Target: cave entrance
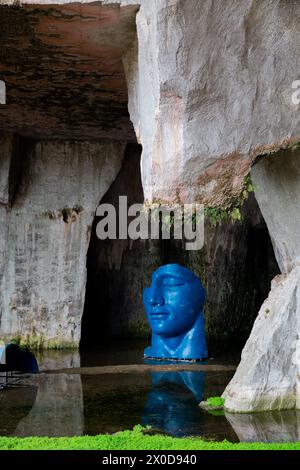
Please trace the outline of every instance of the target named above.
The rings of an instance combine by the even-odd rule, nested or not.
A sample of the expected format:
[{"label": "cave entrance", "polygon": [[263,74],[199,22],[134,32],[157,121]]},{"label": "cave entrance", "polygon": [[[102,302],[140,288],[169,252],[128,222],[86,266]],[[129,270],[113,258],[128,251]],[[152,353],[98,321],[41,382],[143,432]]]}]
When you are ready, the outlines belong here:
[{"label": "cave entrance", "polygon": [[[102,241],[97,238],[96,228],[99,218],[95,217],[87,258],[87,282],[85,306],[82,323],[81,350],[100,348],[121,343],[129,339],[130,347],[124,345],[124,352],[136,348],[142,358],[143,347],[149,342],[150,333],[142,303],[142,290],[149,282],[152,273],[159,265],[176,262],[186,266],[199,275],[207,290],[206,317],[209,350],[211,355],[226,351],[233,350],[240,352],[249,335],[256,316],[264,300],[268,295],[273,277],[279,272],[268,230],[256,201],[254,193],[250,193],[241,210],[242,222],[229,220],[216,223],[206,217],[205,226],[205,248],[199,251],[186,251],[182,240],[108,240]],[[118,209],[120,195],[128,195],[128,205],[144,202],[140,168],[141,147],[137,144],[129,144],[126,149],[122,167],[116,179],[100,202],[109,203]]]},{"label": "cave entrance", "polygon": [[[146,256],[143,243],[139,241],[123,240],[99,240],[96,233],[96,227],[100,217],[95,217],[92,229],[91,238],[87,256],[87,276],[86,297],[82,325],[81,348],[85,349],[90,347],[96,348],[112,339],[141,338],[148,336],[149,332],[147,325],[143,318],[142,312],[141,293],[146,280],[142,278],[144,270],[141,263]],[[102,199],[100,203],[110,203],[115,207],[118,215],[119,195],[128,195],[128,206],[135,203],[143,203],[144,198],[140,170],[141,145],[135,144],[128,144],[125,151],[123,165],[113,184]]]}]

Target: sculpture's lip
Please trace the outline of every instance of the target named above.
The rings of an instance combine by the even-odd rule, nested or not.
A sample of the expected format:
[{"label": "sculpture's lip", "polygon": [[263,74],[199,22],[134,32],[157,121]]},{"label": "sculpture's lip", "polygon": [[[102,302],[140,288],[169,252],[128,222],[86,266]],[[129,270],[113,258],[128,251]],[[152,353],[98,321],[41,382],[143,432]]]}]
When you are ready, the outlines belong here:
[{"label": "sculpture's lip", "polygon": [[164,311],[161,311],[157,312],[151,312],[150,314],[152,318],[157,318],[155,317],[159,318],[164,317],[170,314],[168,313],[170,312]]}]

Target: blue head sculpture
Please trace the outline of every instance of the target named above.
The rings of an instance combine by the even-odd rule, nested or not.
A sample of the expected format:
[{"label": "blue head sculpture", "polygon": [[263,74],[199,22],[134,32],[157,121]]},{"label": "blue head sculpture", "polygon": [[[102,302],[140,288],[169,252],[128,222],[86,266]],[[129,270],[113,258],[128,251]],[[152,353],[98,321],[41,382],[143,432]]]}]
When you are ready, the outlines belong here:
[{"label": "blue head sculpture", "polygon": [[206,294],[199,278],[188,269],[176,264],[170,264],[159,267],[152,275],[152,286],[143,290],[143,301],[148,319],[152,332],[152,345],[145,349],[144,356],[146,357],[182,360],[199,360],[207,357],[207,350],[205,336],[205,324],[203,310]]}]

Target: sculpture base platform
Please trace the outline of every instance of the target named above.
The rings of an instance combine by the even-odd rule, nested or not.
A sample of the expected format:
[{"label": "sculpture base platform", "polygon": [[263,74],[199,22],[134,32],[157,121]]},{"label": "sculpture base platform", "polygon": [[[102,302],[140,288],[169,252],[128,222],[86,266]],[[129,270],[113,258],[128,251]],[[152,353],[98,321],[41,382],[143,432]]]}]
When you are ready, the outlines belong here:
[{"label": "sculpture base platform", "polygon": [[202,358],[196,359],[189,359],[171,358],[167,357],[161,358],[149,356],[144,356],[144,359],[153,361],[157,361],[162,362],[162,361],[175,362],[194,363],[202,363],[206,361],[208,360],[206,359],[200,359]]}]

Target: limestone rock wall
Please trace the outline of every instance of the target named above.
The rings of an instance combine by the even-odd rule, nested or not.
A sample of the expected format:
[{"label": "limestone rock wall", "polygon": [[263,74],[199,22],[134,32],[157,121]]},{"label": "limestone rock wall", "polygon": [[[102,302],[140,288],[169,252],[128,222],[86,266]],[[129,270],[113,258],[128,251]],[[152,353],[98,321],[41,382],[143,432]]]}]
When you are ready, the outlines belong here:
[{"label": "limestone rock wall", "polygon": [[41,139],[118,140],[135,140],[134,132],[127,108],[127,87],[122,62],[122,55],[129,47],[135,35],[135,18],[138,7],[121,7],[117,4],[105,6],[100,2],[74,2],[43,0],[22,2],[0,0],[0,21],[1,25],[0,44],[1,53],[0,64],[0,79],[5,81],[7,93],[7,106],[0,106],[0,129]]},{"label": "limestone rock wall", "polygon": [[282,273],[288,273],[296,265],[300,263],[300,213],[299,209],[300,191],[300,150],[296,148],[292,151],[282,151],[262,158],[251,170],[251,176],[255,186],[255,191],[256,197],[269,230],[278,263]]},{"label": "limestone rock wall", "polygon": [[143,145],[142,166],[142,181],[146,200],[189,201],[199,200],[211,206],[227,204],[240,190],[243,180],[256,156],[269,149],[279,148],[300,137],[300,120],[299,107],[292,104],[292,83],[298,76],[300,31],[299,26],[300,4],[286,0],[227,0],[223,2],[216,0],[165,0],[149,1],[139,1],[141,7],[137,17],[137,41],[124,58],[129,91],[129,110],[139,142]]},{"label": "limestone rock wall", "polygon": [[275,252],[282,274],[274,279],[269,296],[263,304],[242,354],[241,362],[234,377],[224,392],[226,410],[239,412],[300,408],[300,297],[300,267],[299,263],[300,247],[299,241],[300,225],[299,207],[300,169],[300,150],[282,152],[262,158],[253,168],[251,173],[255,188],[255,192],[258,203],[268,225]]},{"label": "limestone rock wall", "polygon": [[267,300],[263,303],[249,338],[243,351],[240,363],[234,377],[227,387],[223,395],[225,399],[225,406],[228,411],[243,412],[289,409],[299,408],[300,404],[299,369],[300,349],[299,345],[300,329],[300,313],[299,309],[300,301],[299,293],[300,275],[300,267],[296,266],[285,278],[279,275],[272,283],[272,289]]},{"label": "limestone rock wall", "polygon": [[75,346],[79,343],[86,282],[86,255],[89,243],[91,227],[98,203],[116,176],[122,162],[124,145],[120,143],[58,142],[51,141],[30,142],[12,137],[5,137],[1,147],[1,201],[0,212],[1,218],[0,277],[0,329],[2,338],[9,339],[15,336],[35,345],[54,346]]}]

